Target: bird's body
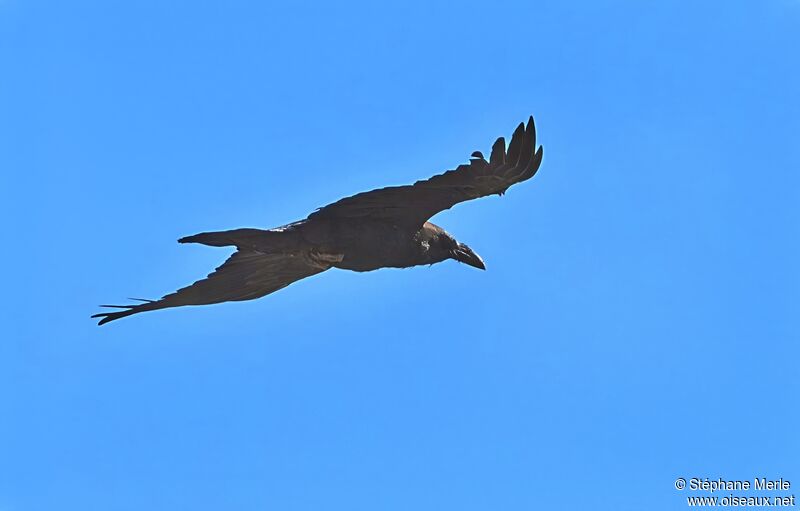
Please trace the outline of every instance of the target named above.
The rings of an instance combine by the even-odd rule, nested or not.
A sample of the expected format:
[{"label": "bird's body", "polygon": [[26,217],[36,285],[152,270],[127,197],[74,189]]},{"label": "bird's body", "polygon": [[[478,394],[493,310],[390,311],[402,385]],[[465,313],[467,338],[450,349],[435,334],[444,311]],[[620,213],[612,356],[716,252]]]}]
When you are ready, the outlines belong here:
[{"label": "bird's body", "polygon": [[386,267],[402,268],[438,262],[446,258],[444,253],[430,250],[430,246],[446,232],[428,221],[417,230],[383,220],[361,219],[346,221],[335,219],[306,219],[269,230],[251,229],[204,233],[180,239],[180,243],[199,243],[214,246],[235,246],[240,249],[249,249],[263,253],[273,253],[298,254],[327,263],[332,267],[360,272],[370,271]]},{"label": "bird's body", "polygon": [[443,233],[442,229],[429,222],[417,229],[382,220],[361,219],[352,221],[311,219],[305,221],[299,226],[299,230],[304,239],[312,246],[312,250],[332,255],[341,254],[341,260],[334,261],[331,265],[337,268],[361,272],[370,271],[386,267],[402,268],[439,262],[445,259],[445,255],[430,251],[430,243]]},{"label": "bird's body", "polygon": [[541,162],[542,148],[536,149],[532,117],[527,126],[520,124],[513,136],[507,152],[502,137],[496,141],[489,161],[476,151],[469,164],[411,185],[384,188],[351,196],[319,209],[303,220],[268,230],[248,228],[203,233],[179,239],[180,243],[197,243],[213,246],[234,246],[238,249],[224,264],[206,278],[155,301],[123,306],[106,306],[124,310],[97,314],[101,324],[140,312],[172,307],[254,299],[276,291],[298,280],[332,268],[364,272],[386,267],[404,268],[437,263],[450,258],[484,270],[483,260],[467,246],[458,242],[443,229],[428,221],[431,216],[460,202],[492,194],[502,195],[509,186],[528,179],[536,173]]}]

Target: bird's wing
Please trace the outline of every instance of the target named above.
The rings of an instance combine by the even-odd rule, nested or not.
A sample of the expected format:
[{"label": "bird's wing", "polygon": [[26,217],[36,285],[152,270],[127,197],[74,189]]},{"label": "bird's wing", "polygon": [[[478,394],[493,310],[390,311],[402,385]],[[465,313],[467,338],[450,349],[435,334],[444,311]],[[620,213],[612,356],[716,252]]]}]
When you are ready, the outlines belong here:
[{"label": "bird's wing", "polygon": [[543,150],[541,146],[537,149],[534,122],[531,116],[527,124],[520,123],[513,135],[507,151],[504,138],[500,138],[494,143],[489,161],[485,160],[481,152],[475,152],[469,163],[426,180],[418,181],[412,185],[389,187],[365,192],[339,200],[312,213],[308,218],[373,218],[416,226],[421,225],[435,214],[461,202],[495,194],[501,195],[512,185],[529,179],[536,173],[542,160]]},{"label": "bird's wing", "polygon": [[107,305],[103,307],[125,309],[121,311],[95,314],[92,318],[100,318],[99,325],[136,313],[159,309],[189,305],[201,305],[232,301],[240,301],[258,298],[283,288],[296,281],[329,269],[331,260],[337,260],[335,255],[317,255],[306,252],[271,254],[248,250],[241,250],[236,252],[206,278],[155,301],[144,300],[144,303],[133,305]]}]

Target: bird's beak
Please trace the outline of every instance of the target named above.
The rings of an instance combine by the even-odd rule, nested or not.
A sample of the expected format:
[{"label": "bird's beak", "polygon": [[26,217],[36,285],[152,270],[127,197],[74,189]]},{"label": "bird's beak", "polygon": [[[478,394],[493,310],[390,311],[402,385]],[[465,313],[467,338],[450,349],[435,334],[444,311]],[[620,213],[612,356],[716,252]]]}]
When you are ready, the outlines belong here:
[{"label": "bird's beak", "polygon": [[481,257],[477,254],[465,244],[459,243],[458,247],[452,251],[452,257],[456,260],[482,270],[486,269],[485,265]]}]

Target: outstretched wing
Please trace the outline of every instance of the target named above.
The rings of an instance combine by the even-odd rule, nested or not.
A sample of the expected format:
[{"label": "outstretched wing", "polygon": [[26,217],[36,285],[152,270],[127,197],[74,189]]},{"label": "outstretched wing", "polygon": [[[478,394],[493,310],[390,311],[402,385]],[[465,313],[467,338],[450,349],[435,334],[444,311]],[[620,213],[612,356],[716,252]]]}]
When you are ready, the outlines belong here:
[{"label": "outstretched wing", "polygon": [[536,172],[542,160],[543,150],[541,146],[537,150],[534,122],[531,116],[527,124],[520,123],[513,135],[507,151],[504,138],[498,138],[493,147],[489,161],[485,160],[480,152],[473,153],[470,163],[431,178],[417,182],[412,185],[389,187],[365,192],[339,200],[312,213],[308,218],[375,218],[413,226],[421,225],[436,213],[450,208],[457,203],[494,194],[502,195],[511,185],[530,179]]},{"label": "outstretched wing", "polygon": [[331,268],[329,262],[323,257],[315,257],[307,252],[271,254],[254,251],[241,250],[236,252],[206,278],[157,300],[134,305],[104,305],[103,307],[125,309],[121,311],[95,314],[92,318],[100,318],[99,325],[137,313],[166,308],[190,305],[201,305],[232,301],[242,301],[258,298],[283,288],[296,281]]}]

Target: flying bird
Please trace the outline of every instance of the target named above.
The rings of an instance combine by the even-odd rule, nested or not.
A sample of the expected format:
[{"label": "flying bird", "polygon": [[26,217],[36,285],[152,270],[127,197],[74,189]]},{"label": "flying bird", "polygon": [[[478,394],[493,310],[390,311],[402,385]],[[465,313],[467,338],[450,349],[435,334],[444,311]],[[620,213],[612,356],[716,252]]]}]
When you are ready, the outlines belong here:
[{"label": "flying bird", "polygon": [[531,116],[527,124],[519,123],[507,148],[502,136],[494,143],[488,162],[479,151],[473,152],[469,163],[412,185],[387,187],[353,195],[318,209],[303,220],[268,230],[245,228],[215,232],[206,232],[178,239],[179,243],[197,243],[217,247],[235,246],[237,250],[219,267],[205,278],[157,300],[141,300],[139,304],[101,306],[121,310],[96,314],[100,325],[137,313],[174,307],[256,299],[281,289],[299,280],[325,271],[333,267],[361,272],[387,267],[403,268],[436,263],[451,259],[485,270],[484,260],[468,246],[459,242],[442,228],[428,221],[432,216],[461,202],[496,194],[502,196],[509,187],[533,177],[541,164],[543,153],[541,145],[537,150],[534,122]]}]

